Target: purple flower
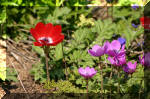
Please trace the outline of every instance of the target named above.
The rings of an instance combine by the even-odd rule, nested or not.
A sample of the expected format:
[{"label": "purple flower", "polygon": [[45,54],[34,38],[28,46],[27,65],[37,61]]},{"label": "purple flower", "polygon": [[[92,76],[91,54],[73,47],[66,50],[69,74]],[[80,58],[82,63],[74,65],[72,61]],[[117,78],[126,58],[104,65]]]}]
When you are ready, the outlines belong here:
[{"label": "purple flower", "polygon": [[88,53],[92,56],[98,57],[103,55],[104,53],[104,47],[102,47],[98,45],[94,45],[91,50],[90,48],[88,51]]},{"label": "purple flower", "polygon": [[142,58],[140,57],[142,56],[139,56],[139,60],[142,65],[148,67],[150,67],[150,52],[149,52],[145,54],[144,54]]},{"label": "purple flower", "polygon": [[110,57],[109,55],[108,60],[112,65],[117,66],[121,66],[125,64],[126,64],[126,59],[125,54],[121,52],[122,53],[120,53],[117,55],[113,57]]},{"label": "purple flower", "polygon": [[133,23],[132,22],[132,26],[135,28],[136,28],[140,25],[137,25]]},{"label": "purple flower", "polygon": [[139,5],[137,4],[133,4],[132,7],[135,11],[137,8],[139,8]]},{"label": "purple flower", "polygon": [[78,69],[79,74],[82,76],[87,79],[92,77],[98,72],[93,68],[91,68],[87,66],[85,69],[81,67]]},{"label": "purple flower", "polygon": [[122,37],[118,38],[119,43],[120,41],[121,46],[122,46],[126,43],[126,39],[124,38],[120,38]]},{"label": "purple flower", "polygon": [[108,41],[105,45],[107,49],[106,49],[105,53],[109,55],[110,56],[117,56],[121,51],[121,53],[125,53],[125,49],[124,51],[125,47],[125,45],[121,46],[120,42],[117,40],[113,40],[110,44]]},{"label": "purple flower", "polygon": [[127,65],[123,66],[124,73],[125,72],[129,74],[132,74],[134,71],[135,73],[136,67],[137,62],[136,62],[132,64],[132,62],[128,62]]}]

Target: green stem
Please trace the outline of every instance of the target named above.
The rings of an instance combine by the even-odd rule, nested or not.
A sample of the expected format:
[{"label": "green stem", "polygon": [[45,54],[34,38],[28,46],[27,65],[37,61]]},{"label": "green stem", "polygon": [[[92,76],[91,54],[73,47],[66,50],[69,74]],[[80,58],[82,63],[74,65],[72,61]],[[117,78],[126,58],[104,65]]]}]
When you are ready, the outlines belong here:
[{"label": "green stem", "polygon": [[65,66],[65,72],[66,80],[68,80],[68,74],[67,67],[65,59],[64,51],[64,47],[62,43],[62,45],[63,57],[64,57],[63,60],[63,62]]},{"label": "green stem", "polygon": [[[113,67],[111,64],[111,72],[109,78],[110,82],[112,78]],[[111,99],[112,87],[111,85],[110,88],[110,99]],[[111,84],[112,86],[112,83]]]},{"label": "green stem", "polygon": [[[103,70],[101,63],[99,63],[100,72],[101,78],[101,92],[100,90],[101,94],[101,98],[103,99],[103,73],[102,68]],[[99,60],[100,62],[100,57]]]},{"label": "green stem", "polygon": [[87,93],[87,99],[88,99],[88,77],[86,80],[86,84],[87,90],[86,89]]},{"label": "green stem", "polygon": [[88,94],[88,79],[86,79],[86,82],[87,92]]},{"label": "green stem", "polygon": [[49,72],[48,60],[49,50],[49,46],[44,46],[46,47],[43,47],[45,55],[46,68],[47,76],[47,81],[50,81]]},{"label": "green stem", "polygon": [[120,75],[119,71],[120,73],[119,67],[117,67],[118,73],[117,72],[118,78],[118,93],[120,93]]}]

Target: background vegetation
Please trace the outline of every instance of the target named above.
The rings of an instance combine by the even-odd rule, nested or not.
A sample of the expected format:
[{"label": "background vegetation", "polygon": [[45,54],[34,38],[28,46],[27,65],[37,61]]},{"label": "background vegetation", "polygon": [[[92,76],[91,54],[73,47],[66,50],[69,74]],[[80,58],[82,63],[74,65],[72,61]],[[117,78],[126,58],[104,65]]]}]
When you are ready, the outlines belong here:
[{"label": "background vegetation", "polygon": [[[136,10],[132,9],[130,5],[135,4],[143,5],[147,3],[145,2],[134,0],[120,0],[114,4],[113,11],[112,13],[112,7],[109,7],[107,12],[109,17],[107,17],[104,19],[100,18],[94,19],[92,13],[95,8],[94,6],[90,7],[84,5],[92,5],[97,4],[101,5],[102,3],[97,0],[93,1],[87,0],[34,0],[30,1],[24,0],[1,0],[0,15],[0,30],[1,30],[0,34],[3,39],[9,38],[15,40],[13,41],[19,42],[22,40],[30,40],[34,41],[29,31],[31,27],[33,27],[39,22],[49,23],[50,22],[55,25],[60,24],[62,27],[62,32],[65,36],[65,40],[60,44],[55,47],[51,47],[50,58],[49,64],[51,69],[50,72],[50,77],[53,81],[46,83],[46,73],[44,59],[44,54],[42,48],[34,46],[32,46],[32,50],[38,54],[41,59],[41,61],[34,64],[30,72],[30,73],[34,78],[35,81],[46,84],[44,86],[45,89],[50,89],[58,87],[58,91],[51,91],[55,93],[85,92],[86,84],[83,77],[80,76],[78,72],[78,68],[87,66],[94,67],[98,72],[89,82],[89,92],[99,93],[101,87],[99,83],[97,83],[101,81],[100,76],[100,71],[98,67],[98,58],[94,58],[88,54],[87,50],[96,44],[102,45],[106,40],[111,41],[120,37],[124,37],[126,40],[126,50],[128,54],[127,59],[134,61],[138,60],[138,54],[132,54],[131,51],[142,51],[141,47],[138,45],[140,37],[143,35],[144,31],[142,25],[135,29],[132,25],[132,23],[140,24],[139,18],[143,16],[143,8],[142,6]],[[144,87],[143,78],[144,75],[143,68],[139,63],[136,71],[132,76],[126,76],[128,75],[121,70],[120,86],[122,94],[127,93],[134,93],[143,92]],[[110,93],[110,87],[112,93],[116,93],[118,82],[116,79],[117,78],[115,74],[112,75],[112,78],[110,78],[110,74],[115,71],[111,71],[111,64],[106,61],[109,64],[103,69],[104,75],[104,85],[105,93]],[[16,73],[12,72],[6,79],[8,80],[15,81]],[[105,56],[103,56],[101,61],[105,62]]]}]

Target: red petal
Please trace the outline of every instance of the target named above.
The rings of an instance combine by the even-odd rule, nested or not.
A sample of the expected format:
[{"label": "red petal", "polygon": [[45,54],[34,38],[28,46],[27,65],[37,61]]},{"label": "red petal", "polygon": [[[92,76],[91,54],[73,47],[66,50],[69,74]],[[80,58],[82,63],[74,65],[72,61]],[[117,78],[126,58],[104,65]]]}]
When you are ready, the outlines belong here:
[{"label": "red petal", "polygon": [[53,46],[57,46],[56,45],[64,40],[64,35],[60,35],[58,39],[57,37],[57,40],[53,41],[53,43],[49,45]]},{"label": "red petal", "polygon": [[42,44],[38,42],[34,42],[34,46],[45,46],[43,45]]},{"label": "red petal", "polygon": [[55,34],[60,34],[62,31],[62,29],[60,25],[56,25],[55,27],[54,25],[54,30]]},{"label": "red petal", "polygon": [[141,17],[140,20],[143,24],[144,21],[144,17]]},{"label": "red petal", "polygon": [[37,23],[37,25],[35,26],[35,30],[39,37],[44,37],[45,35],[45,25],[41,22]]},{"label": "red petal", "polygon": [[30,32],[35,39],[37,42],[39,37],[38,35],[35,30],[36,29],[31,28],[30,31]]},{"label": "red petal", "polygon": [[53,24],[49,23],[47,25],[46,23],[45,30],[45,37],[51,37],[53,28]]}]

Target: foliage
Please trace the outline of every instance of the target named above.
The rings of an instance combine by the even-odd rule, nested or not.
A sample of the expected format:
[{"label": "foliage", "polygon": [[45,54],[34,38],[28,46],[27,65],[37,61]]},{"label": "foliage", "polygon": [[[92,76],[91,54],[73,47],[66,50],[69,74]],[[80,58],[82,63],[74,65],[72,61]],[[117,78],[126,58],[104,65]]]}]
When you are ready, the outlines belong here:
[{"label": "foliage", "polygon": [[82,90],[74,86],[71,82],[67,81],[60,80],[56,82],[53,80],[50,82],[45,83],[44,88],[47,89],[48,89],[48,93],[60,93],[58,94],[67,93],[82,93],[85,91],[83,90]]},{"label": "foliage", "polygon": [[85,17],[82,13],[79,18],[80,22],[79,21],[77,25],[78,27],[82,26],[80,27],[85,26],[93,26],[94,24],[93,20],[94,22],[93,18],[88,18],[90,19],[85,18]]},{"label": "foliage", "polygon": [[17,82],[18,81],[17,77],[17,73],[14,68],[8,68],[7,66],[6,72],[7,76],[6,74],[6,80],[10,81],[14,81]]},{"label": "foliage", "polygon": [[[99,84],[102,80],[100,77],[100,71],[96,63],[98,63],[98,58],[94,58],[90,56],[87,52],[87,50],[91,47],[96,44],[102,45],[106,40],[111,41],[112,39],[116,39],[117,38],[113,38],[114,34],[125,38],[127,42],[126,45],[127,49],[131,46],[131,42],[144,32],[142,27],[138,27],[138,28],[135,32],[135,30],[131,25],[131,24],[133,20],[137,20],[140,16],[140,11],[134,12],[137,14],[133,16],[132,12],[130,14],[130,9],[121,8],[122,9],[120,12],[120,8],[117,8],[115,9],[114,10],[114,15],[115,21],[114,23],[111,19],[99,20],[95,21],[82,15],[80,17],[80,21],[77,21],[78,25],[75,30],[72,34],[70,38],[69,43],[62,43],[55,47],[51,47],[50,51],[50,55],[51,59],[49,62],[51,70],[50,69],[51,79],[55,79],[56,81],[60,79],[65,79],[65,74],[63,73],[65,69],[63,65],[64,64],[66,64],[69,76],[69,81],[76,85],[76,86],[80,86],[80,88],[86,88],[86,83],[84,79],[79,75],[78,70],[79,67],[87,67],[85,66],[95,67],[98,71],[98,72],[89,82],[89,91],[92,92],[96,93],[100,91],[101,84],[100,86]],[[109,93],[111,87],[112,92],[116,92],[118,84],[117,77],[116,73],[113,75],[111,79],[107,76],[111,74],[111,68],[108,64],[107,68],[103,68],[104,75],[104,88],[106,93]],[[120,79],[120,88],[121,86],[123,92],[131,92],[134,85],[138,87],[141,80],[141,78],[137,79],[128,77],[130,78],[128,78],[123,80]],[[32,75],[34,75],[35,79],[35,80],[39,80],[42,82],[44,82],[46,79],[45,69],[43,70],[45,67],[44,62],[34,66],[32,70]],[[42,52],[43,53],[41,48],[38,48],[33,46],[33,48],[41,57],[42,58],[43,56]],[[126,74],[122,71],[120,76],[124,77]],[[136,80],[136,82],[134,83],[130,83],[130,81],[134,81],[132,79]],[[136,76],[140,74],[140,72],[138,72],[133,75],[137,75]],[[102,57],[102,61],[105,61],[105,57]],[[130,84],[127,88],[126,83]],[[64,58],[65,59],[65,63],[63,62]],[[137,88],[138,91],[141,88]],[[132,16],[128,18],[127,16]],[[130,56],[126,57],[129,58]],[[56,11],[55,9],[54,12]],[[88,20],[90,21],[85,21]],[[139,70],[141,69],[136,69]]]},{"label": "foliage", "polygon": [[1,7],[0,12],[1,13],[0,16],[0,24],[5,22],[6,20],[6,7]]},{"label": "foliage", "polygon": [[[56,25],[59,24],[62,26],[62,31],[65,36],[64,42],[56,46],[50,46],[50,52],[49,69],[51,82],[45,84],[44,88],[50,90],[47,92],[60,93],[76,93],[85,92],[86,82],[84,78],[79,75],[78,70],[79,67],[85,67],[87,66],[94,67],[98,72],[93,78],[89,80],[89,92],[99,93],[101,87],[100,82],[102,81],[98,64],[100,60],[98,58],[94,58],[88,54],[87,50],[91,48],[93,45],[98,44],[101,46],[103,45],[105,41],[111,41],[120,37],[124,37],[126,40],[126,49],[129,54],[128,49],[132,47],[132,42],[136,40],[144,31],[142,27],[140,26],[136,29],[132,27],[131,23],[135,22],[139,24],[139,19],[142,15],[143,8],[142,7],[135,11],[130,6],[129,8],[123,7],[113,7],[113,17],[102,20],[102,19],[95,20],[90,13],[91,9],[80,5],[90,3],[83,0],[65,1],[67,0],[48,0],[50,1],[42,0],[26,2],[25,0],[15,0],[11,2],[6,1],[2,0],[2,4],[7,6],[7,23],[3,26],[8,28],[3,32],[7,33],[7,36],[19,42],[19,40],[29,40],[29,32],[30,28],[38,22],[41,21],[45,23],[49,23],[50,22]],[[117,87],[119,85],[121,89],[121,93],[130,93],[134,91],[137,92],[145,87],[142,81],[143,77],[143,66],[139,65],[136,72],[132,75],[132,77],[128,75],[121,70],[120,73],[120,84],[118,83],[116,71],[111,66],[106,59],[107,56],[101,56],[101,63],[107,63],[108,66],[104,65],[103,71],[104,81],[104,85],[105,93],[116,93]],[[46,83],[46,69],[43,49],[40,47],[32,46],[33,51],[34,51],[38,54],[41,61],[38,63],[33,65],[30,73],[34,78],[35,81],[42,83]],[[6,11],[4,6],[0,11],[0,23],[3,24],[6,20]],[[130,5],[136,2],[134,0],[119,0],[119,5]],[[16,72],[12,71],[12,73],[8,71],[7,79],[16,81]],[[132,58],[135,60],[134,55],[130,56],[127,56],[127,60],[131,60]],[[67,5],[67,7],[59,7],[57,6]],[[66,69],[67,71],[69,75],[66,75]],[[49,6],[42,6],[46,4]],[[28,4],[30,6],[24,6]],[[71,7],[72,5],[77,7]],[[19,7],[13,7],[17,5]],[[38,6],[33,6],[35,4]],[[111,77],[109,76],[113,73]],[[14,5],[12,6],[8,6],[9,5]],[[33,40],[33,38],[30,39]]]},{"label": "foliage", "polygon": [[34,64],[31,71],[30,72],[31,75],[34,75],[34,80],[37,81],[38,80],[42,83],[46,81],[46,74],[45,70],[44,66],[45,68],[44,64],[38,63],[36,64]]},{"label": "foliage", "polygon": [[[67,21],[68,16],[67,16],[70,12],[72,10],[66,7],[61,8],[57,7],[56,7],[52,14],[48,14],[48,17],[47,15],[46,18],[41,17],[41,19],[44,19],[44,22],[47,23],[52,22],[50,23],[57,24],[69,24]],[[46,12],[48,12],[49,9],[45,11]],[[45,15],[45,13],[43,14]],[[44,16],[44,17],[45,17],[45,16]]]},{"label": "foliage", "polygon": [[148,0],[144,2],[142,1],[144,0],[119,0],[118,4],[116,5],[119,6],[131,6],[133,4],[137,4],[141,6],[145,5],[148,1],[149,3],[149,0]]}]

